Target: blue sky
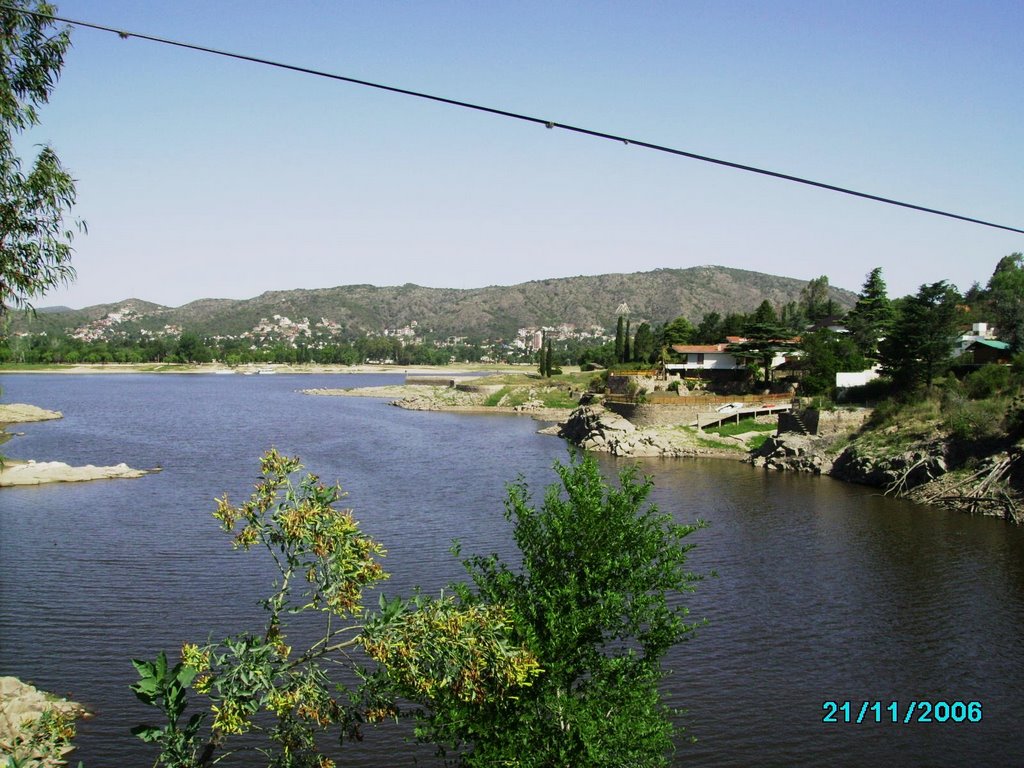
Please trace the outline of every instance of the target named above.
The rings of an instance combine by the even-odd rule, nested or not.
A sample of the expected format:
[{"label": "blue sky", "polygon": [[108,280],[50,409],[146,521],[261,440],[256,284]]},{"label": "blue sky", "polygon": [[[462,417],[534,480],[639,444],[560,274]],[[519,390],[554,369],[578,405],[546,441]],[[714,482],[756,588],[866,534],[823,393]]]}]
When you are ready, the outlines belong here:
[{"label": "blue sky", "polygon": [[[627,146],[359,87],[77,28],[64,73],[29,142],[50,142],[79,181],[77,214],[90,230],[76,241],[77,282],[36,302],[77,307],[135,297],[175,306],[203,297],[245,298],[270,290],[368,283],[468,288],[548,278],[717,264],[807,279],[827,274],[832,284],[858,291],[870,269],[881,265],[892,296],[914,292],[920,284],[948,278],[962,289],[987,280],[1000,256],[1024,249],[1024,236],[958,222]],[[57,0],[64,16],[469,101],[714,156],[1024,228],[1024,45],[1024,4],[1016,0],[981,2],[557,2],[391,2],[343,0],[174,0]]]}]

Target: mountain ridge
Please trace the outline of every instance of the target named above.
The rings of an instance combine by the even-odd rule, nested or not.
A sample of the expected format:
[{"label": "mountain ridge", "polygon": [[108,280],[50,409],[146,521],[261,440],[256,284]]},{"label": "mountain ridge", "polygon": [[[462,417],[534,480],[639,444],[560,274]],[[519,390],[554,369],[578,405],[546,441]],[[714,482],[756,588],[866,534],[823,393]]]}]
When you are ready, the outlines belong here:
[{"label": "mountain ridge", "polygon": [[[355,285],[266,291],[249,299],[200,298],[174,308],[135,298],[73,310],[42,311],[35,317],[12,322],[12,330],[32,332],[70,330],[115,314],[127,315],[127,324],[152,332],[170,326],[207,335],[237,335],[276,315],[296,321],[324,319],[340,327],[344,335],[355,337],[415,325],[423,331],[439,336],[464,336],[495,339],[513,337],[518,328],[562,325],[614,327],[621,305],[627,305],[633,324],[668,322],[682,315],[696,325],[706,312],[750,313],[765,299],[777,307],[798,299],[808,281],[753,271],[711,265],[685,268],[662,268],[650,271],[534,280],[512,285],[477,288],[430,288],[410,283],[394,286]],[[830,286],[829,295],[843,310],[853,306],[856,293]]]}]

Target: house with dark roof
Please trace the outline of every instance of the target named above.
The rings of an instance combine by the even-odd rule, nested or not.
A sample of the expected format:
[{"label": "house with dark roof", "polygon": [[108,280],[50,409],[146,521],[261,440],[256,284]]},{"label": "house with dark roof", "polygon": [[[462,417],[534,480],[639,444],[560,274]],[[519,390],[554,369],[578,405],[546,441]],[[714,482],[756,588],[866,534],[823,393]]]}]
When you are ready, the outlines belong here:
[{"label": "house with dark roof", "polygon": [[978,339],[968,344],[963,355],[974,365],[979,366],[989,364],[1010,364],[1010,344],[1001,341],[988,339]]}]

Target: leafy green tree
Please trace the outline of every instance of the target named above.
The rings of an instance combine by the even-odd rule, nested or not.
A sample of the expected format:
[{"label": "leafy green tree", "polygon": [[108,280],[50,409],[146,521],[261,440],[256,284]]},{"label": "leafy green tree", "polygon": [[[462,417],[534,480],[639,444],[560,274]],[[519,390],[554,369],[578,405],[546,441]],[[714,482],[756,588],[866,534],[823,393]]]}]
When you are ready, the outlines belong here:
[{"label": "leafy green tree", "polygon": [[661,345],[669,345],[686,344],[690,343],[697,331],[689,321],[684,317],[681,316],[666,324],[662,332],[660,341]]},{"label": "leafy green tree", "polygon": [[743,329],[743,335],[746,340],[729,346],[729,351],[738,357],[754,361],[763,372],[765,387],[770,384],[772,377],[772,363],[778,354],[795,349],[797,345],[790,339],[788,330],[780,325],[775,310],[766,299],[750,317]]},{"label": "leafy green tree", "polygon": [[773,328],[780,328],[780,322],[774,307],[769,300],[764,300],[756,309],[748,321],[747,326],[744,330],[745,335],[747,333],[750,326],[769,326]]},{"label": "leafy green tree", "polygon": [[831,395],[835,388],[835,374],[840,371],[859,371],[866,368],[867,364],[853,340],[847,336],[822,328],[815,332],[806,334],[802,337],[800,347],[804,353],[803,359],[804,373],[800,386],[803,393],[810,395],[826,394]]},{"label": "leafy green tree", "polygon": [[845,324],[854,342],[864,357],[873,360],[878,359],[878,341],[888,334],[892,325],[894,312],[886,291],[886,285],[882,277],[881,267],[876,267],[867,276],[854,307],[845,319]]},{"label": "leafy green tree", "polygon": [[722,331],[722,319],[718,312],[709,312],[704,314],[691,340],[692,342],[702,344],[712,344],[720,342],[724,339],[724,334]]},{"label": "leafy green tree", "polygon": [[743,313],[729,313],[722,319],[718,329],[720,335],[716,340],[717,343],[725,340],[730,336],[735,336],[742,335],[745,327],[749,322],[749,316]]},{"label": "leafy green tree", "polygon": [[201,338],[194,332],[187,331],[182,333],[177,342],[176,349],[176,354],[182,362],[198,363],[209,362],[213,359],[210,351],[203,342]]},{"label": "leafy green tree", "polygon": [[596,365],[608,368],[614,365],[617,361],[615,346],[613,342],[608,342],[598,347],[590,347],[582,349],[578,354],[577,361],[581,368],[588,369]]},{"label": "leafy green tree", "polygon": [[806,327],[807,323],[807,318],[805,312],[797,302],[791,301],[783,305],[779,316],[780,324],[794,333],[798,333]]},{"label": "leafy green tree", "polygon": [[545,366],[544,375],[549,378],[552,376],[553,366],[553,352],[551,339],[547,340],[547,347],[545,353]]},{"label": "leafy green tree", "polygon": [[632,358],[631,329],[631,322],[627,317],[626,321],[623,345],[623,356],[620,362],[625,363],[630,362]]},{"label": "leafy green tree", "polygon": [[593,457],[578,458],[555,467],[561,482],[548,487],[541,508],[535,507],[523,480],[510,486],[505,510],[523,559],[518,567],[507,564],[495,555],[464,560],[475,589],[462,584],[458,596],[468,605],[507,606],[517,628],[517,639],[532,652],[542,668],[532,685],[519,691],[515,699],[487,701],[476,707],[460,704],[435,710],[423,721],[423,738],[460,750],[466,766],[573,766],[581,768],[665,765],[680,729],[661,699],[659,685],[665,674],[661,662],[666,651],[689,636],[698,625],[687,621],[687,611],[677,597],[693,590],[698,577],[686,569],[687,537],[703,524],[679,525],[647,502],[652,481],[637,478],[635,466],[621,472],[617,486],[605,481]]},{"label": "leafy green tree", "polygon": [[633,341],[632,360],[639,363],[643,364],[652,363],[655,355],[655,339],[649,324],[644,321],[638,328]]},{"label": "leafy green tree", "polygon": [[960,296],[956,288],[944,281],[921,286],[917,294],[903,298],[898,304],[891,334],[879,344],[880,359],[885,373],[906,390],[911,390],[922,384],[930,389],[935,378],[950,361],[959,315],[958,307]]},{"label": "leafy green tree", "polygon": [[988,302],[993,314],[993,320],[1001,340],[1009,344],[1013,353],[1024,351],[1024,254],[1016,252],[1000,259],[987,285]]},{"label": "leafy green tree", "polygon": [[[23,160],[14,147],[15,136],[39,124],[38,109],[46,104],[61,70],[70,39],[68,28],[55,28],[54,23],[43,17],[55,13],[55,6],[35,0],[13,0],[0,7],[0,171],[0,321],[10,309],[31,308],[31,300],[74,278],[71,260],[74,227],[65,225],[64,218],[71,211],[76,199],[75,183],[51,147],[45,145],[31,162],[28,173],[23,171]],[[32,15],[22,11],[33,11],[43,16]]]}]

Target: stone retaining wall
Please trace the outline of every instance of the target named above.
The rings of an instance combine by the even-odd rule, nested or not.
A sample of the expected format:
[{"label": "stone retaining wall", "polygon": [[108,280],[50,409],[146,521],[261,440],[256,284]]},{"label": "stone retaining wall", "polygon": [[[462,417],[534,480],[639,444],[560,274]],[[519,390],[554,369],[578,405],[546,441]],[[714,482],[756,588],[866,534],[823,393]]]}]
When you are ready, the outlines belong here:
[{"label": "stone retaining wall", "polygon": [[[667,426],[681,424],[689,424],[696,420],[699,414],[708,410],[706,405],[687,406],[682,404],[664,405],[625,403],[606,402],[605,407],[609,410],[626,419],[635,425],[640,427],[655,426]],[[685,402],[685,397],[679,399]]]}]

